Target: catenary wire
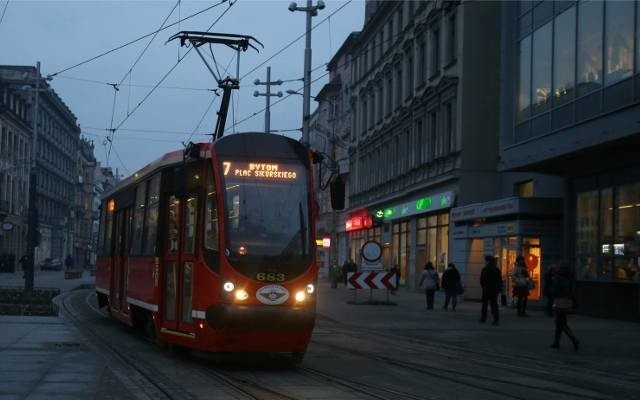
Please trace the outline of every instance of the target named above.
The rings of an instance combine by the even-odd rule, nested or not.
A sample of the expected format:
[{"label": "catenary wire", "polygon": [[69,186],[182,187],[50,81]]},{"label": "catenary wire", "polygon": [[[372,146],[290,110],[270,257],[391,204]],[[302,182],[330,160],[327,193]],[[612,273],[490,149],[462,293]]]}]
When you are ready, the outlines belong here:
[{"label": "catenary wire", "polygon": [[179,4],[181,0],[178,0],[169,13],[165,18],[159,28],[153,35],[136,59],[117,85],[118,86],[122,85],[126,78],[130,75],[137,64],[146,52],[151,44],[157,36],[175,10]]},{"label": "catenary wire", "polygon": [[130,45],[155,34],[158,32],[162,31],[174,26],[179,23],[186,20],[190,19],[214,8],[226,2],[228,0],[220,0],[220,2],[201,10],[167,26],[161,29],[147,34],[102,53],[83,61],[61,70],[49,75],[48,77],[53,77],[59,75],[59,74],[75,68],[88,63]]},{"label": "catenary wire", "polygon": [[[241,80],[245,78],[248,75],[254,72],[261,67],[280,54],[290,47],[299,40],[306,35],[306,31],[300,35],[292,41],[279,50],[274,54],[258,65],[249,71],[244,74],[240,79]],[[328,16],[309,29],[312,31],[318,26],[322,24],[332,16],[336,14],[353,1],[354,0],[349,0]]]},{"label": "catenary wire", "polygon": [[[114,84],[109,82],[75,77],[61,75],[56,78],[60,79],[61,78],[71,80],[84,82],[110,86],[110,87]],[[161,85],[156,88],[159,89],[170,89],[175,90],[198,91],[217,91],[217,89],[211,88],[197,88],[191,87],[169,86],[163,86]],[[148,84],[122,84],[117,86],[130,87],[149,88],[155,86]]]},{"label": "catenary wire", "polygon": [[6,11],[9,3],[9,0],[7,0],[5,3],[5,5],[3,9],[2,14],[0,17],[0,24],[1,24],[4,18],[5,14]]},{"label": "catenary wire", "polygon": [[[170,69],[158,82],[131,111],[127,113],[126,117],[120,122],[116,128],[112,128],[111,137],[108,155],[107,162],[109,157],[111,148],[113,144],[113,139],[117,130],[121,128],[124,123],[129,119],[131,115],[137,111],[142,104],[148,99],[155,90],[171,73],[190,52],[194,47],[190,47],[185,53],[181,59],[180,57],[177,61]],[[209,32],[213,27],[231,8],[238,0],[233,1],[229,1],[229,6],[221,14],[208,28],[205,32]]]}]

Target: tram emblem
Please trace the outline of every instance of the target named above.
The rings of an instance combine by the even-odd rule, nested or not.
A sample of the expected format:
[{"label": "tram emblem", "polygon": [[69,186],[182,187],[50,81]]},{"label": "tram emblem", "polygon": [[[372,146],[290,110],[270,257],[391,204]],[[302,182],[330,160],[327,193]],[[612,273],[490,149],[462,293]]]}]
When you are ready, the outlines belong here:
[{"label": "tram emblem", "polygon": [[277,285],[268,285],[262,287],[257,291],[256,296],[259,301],[264,304],[271,305],[278,305],[284,303],[289,297],[289,293],[287,289],[281,286]]}]

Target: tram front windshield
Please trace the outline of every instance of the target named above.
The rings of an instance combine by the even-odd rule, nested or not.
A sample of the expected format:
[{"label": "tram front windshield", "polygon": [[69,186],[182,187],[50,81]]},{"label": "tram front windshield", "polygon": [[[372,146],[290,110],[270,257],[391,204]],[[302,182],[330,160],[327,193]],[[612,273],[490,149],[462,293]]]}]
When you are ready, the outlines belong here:
[{"label": "tram front windshield", "polygon": [[259,274],[272,277],[272,281],[281,281],[290,279],[301,274],[310,266],[310,233],[308,191],[308,173],[303,165],[282,163],[259,163],[240,161],[222,161],[222,169],[224,178],[227,243],[225,245],[228,260],[235,269],[247,276],[253,277]]}]

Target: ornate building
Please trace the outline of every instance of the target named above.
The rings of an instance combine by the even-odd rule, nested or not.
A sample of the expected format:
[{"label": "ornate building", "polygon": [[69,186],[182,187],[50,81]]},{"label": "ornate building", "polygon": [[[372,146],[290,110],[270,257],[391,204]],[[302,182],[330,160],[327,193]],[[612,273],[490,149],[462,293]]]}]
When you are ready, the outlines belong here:
[{"label": "ornate building", "polygon": [[94,144],[85,138],[81,138],[79,145],[77,163],[77,186],[75,206],[74,225],[73,252],[76,267],[81,268],[85,268],[91,265],[92,255],[95,251],[92,245],[92,239],[93,223],[96,216],[94,205],[94,193],[96,161],[93,151],[94,151]]},{"label": "ornate building", "polygon": [[[76,160],[78,149],[80,130],[75,116],[63,101],[38,73],[36,68],[31,66],[0,66],[0,76],[6,81],[17,87],[33,88],[34,79],[41,79],[38,110],[36,162],[37,180],[37,206],[41,241],[36,250],[36,264],[48,257],[63,259],[68,254],[72,253],[73,224],[72,220],[77,178]],[[20,204],[27,204],[27,196],[20,198]],[[29,105],[28,119],[33,113],[32,104]],[[33,96],[28,96],[30,103]],[[19,142],[13,146],[19,147]]]},{"label": "ornate building", "polygon": [[415,288],[424,263],[430,261],[441,271],[449,261],[458,264],[471,282],[475,281],[481,265],[467,263],[466,248],[450,248],[450,211],[452,207],[492,199],[498,191],[497,156],[498,143],[498,88],[500,27],[500,8],[498,2],[416,1],[367,1],[364,27],[350,49],[351,84],[349,88],[352,112],[350,138],[349,217],[346,224],[349,229],[349,255],[358,261],[360,248],[366,240],[378,240],[383,246],[383,264],[387,267],[397,263],[401,271],[401,284]]}]

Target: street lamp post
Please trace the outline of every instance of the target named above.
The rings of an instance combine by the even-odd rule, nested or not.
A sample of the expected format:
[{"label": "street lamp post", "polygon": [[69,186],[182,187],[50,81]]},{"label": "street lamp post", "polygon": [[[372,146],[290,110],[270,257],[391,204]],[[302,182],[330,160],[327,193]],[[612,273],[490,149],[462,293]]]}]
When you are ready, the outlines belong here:
[{"label": "street lamp post", "polygon": [[312,16],[317,16],[317,10],[321,10],[325,8],[325,4],[322,0],[318,0],[317,5],[312,5],[312,0],[307,0],[307,4],[306,7],[298,7],[295,2],[290,3],[288,8],[290,12],[299,11],[304,11],[306,14],[306,31],[305,38],[306,42],[305,47],[304,70],[303,112],[303,120],[302,143],[308,146],[309,142],[310,97],[311,71],[311,22]]},{"label": "street lamp post", "polygon": [[31,163],[29,183],[28,225],[27,240],[27,249],[26,268],[24,272],[25,280],[25,290],[33,290],[34,284],[35,254],[35,248],[37,245],[37,235],[38,215],[36,205],[36,193],[37,189],[36,182],[37,135],[38,133],[38,114],[40,83],[40,62],[37,62],[37,68],[35,80],[33,122],[33,128]]}]

